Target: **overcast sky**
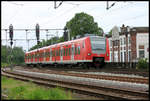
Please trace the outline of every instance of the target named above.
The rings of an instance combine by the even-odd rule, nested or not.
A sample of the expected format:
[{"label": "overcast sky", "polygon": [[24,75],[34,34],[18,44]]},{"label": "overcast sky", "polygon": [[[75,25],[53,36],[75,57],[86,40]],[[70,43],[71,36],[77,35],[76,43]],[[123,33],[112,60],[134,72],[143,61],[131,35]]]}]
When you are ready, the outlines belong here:
[{"label": "overcast sky", "polygon": [[[50,29],[55,28],[59,28],[63,29],[66,24],[66,22],[70,20],[77,13],[84,12],[94,17],[94,21],[98,23],[98,26],[102,28],[104,31],[104,33],[108,33],[115,25],[120,27],[123,24],[134,27],[139,27],[144,26],[149,27],[149,2],[147,1],[140,1],[114,2],[116,1],[109,2],[109,6],[113,3],[115,3],[114,7],[113,5],[109,10],[106,10],[106,1],[101,2],[99,1],[93,1],[95,2],[87,1],[83,2],[77,1],[65,1],[56,9],[54,9],[54,1],[33,2],[17,1],[19,2],[6,1],[2,1],[1,4],[1,22],[1,28],[4,29],[4,28],[8,28],[10,24],[13,24],[14,29],[18,29],[20,28],[24,29],[29,28],[31,29],[35,28],[36,23],[39,23],[41,29],[46,29],[46,28]],[[15,31],[14,39],[25,39],[26,37],[25,31]],[[27,50],[28,46],[26,41],[16,41],[15,44],[17,46],[22,46],[24,50],[25,49]],[[63,31],[50,31],[50,34],[52,34],[56,35],[57,32],[59,36],[63,36]],[[46,32],[42,31],[40,34],[40,38],[42,39],[46,39]],[[28,34],[28,39],[30,38],[35,39],[35,32],[30,32],[30,34]],[[30,41],[29,44],[29,48],[36,44],[36,41]],[[2,37],[0,38],[5,39],[6,39],[6,36],[5,31],[1,31]],[[2,44],[6,44],[5,40],[2,40]],[[60,2],[57,2],[58,6]]]}]

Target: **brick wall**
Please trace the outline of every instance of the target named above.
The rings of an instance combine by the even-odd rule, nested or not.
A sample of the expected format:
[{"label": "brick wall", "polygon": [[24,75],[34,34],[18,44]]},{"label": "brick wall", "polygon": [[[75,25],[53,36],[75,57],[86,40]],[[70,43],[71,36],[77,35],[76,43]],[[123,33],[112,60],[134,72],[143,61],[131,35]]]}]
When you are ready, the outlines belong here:
[{"label": "brick wall", "polygon": [[135,61],[137,56],[136,47],[136,32],[131,31],[131,35],[130,33],[131,37],[131,58],[132,62],[134,59]]}]

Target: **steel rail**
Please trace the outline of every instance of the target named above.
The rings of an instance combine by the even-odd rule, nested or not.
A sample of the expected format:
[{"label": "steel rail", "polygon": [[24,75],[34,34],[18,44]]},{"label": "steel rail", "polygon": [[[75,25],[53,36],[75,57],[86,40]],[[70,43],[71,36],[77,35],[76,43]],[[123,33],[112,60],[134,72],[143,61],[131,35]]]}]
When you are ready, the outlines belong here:
[{"label": "steel rail", "polygon": [[26,81],[32,81],[32,82],[48,86],[59,86],[66,89],[70,89],[78,93],[81,93],[89,95],[98,97],[102,97],[106,99],[123,99],[121,100],[125,99],[132,100],[130,99],[135,100],[137,99],[144,100],[142,99],[146,100],[150,97],[147,96],[149,96],[148,92],[140,92],[125,90],[113,88],[109,87],[111,88],[109,88],[98,86],[84,84],[74,83],[67,81],[69,82],[66,82],[62,80],[56,80],[48,78],[39,77],[28,75],[26,73],[26,75],[22,73],[19,73],[7,71],[2,70],[2,75],[9,77],[13,77],[14,78]]},{"label": "steel rail", "polygon": [[[147,78],[131,77],[119,76],[106,75],[102,75],[90,74],[76,73],[72,73],[60,71],[50,71],[47,73],[56,74],[63,75],[81,77],[91,78],[98,79],[111,80],[125,82],[138,83],[145,84],[149,84],[149,79]],[[40,72],[42,71],[38,71],[36,72],[46,73],[45,69],[44,71]]]}]

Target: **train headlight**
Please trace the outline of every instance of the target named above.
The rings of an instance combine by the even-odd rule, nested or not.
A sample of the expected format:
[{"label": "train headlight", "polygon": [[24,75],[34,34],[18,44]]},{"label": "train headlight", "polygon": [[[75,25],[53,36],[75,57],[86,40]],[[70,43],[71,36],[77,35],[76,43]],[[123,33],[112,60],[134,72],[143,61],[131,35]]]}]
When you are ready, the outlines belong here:
[{"label": "train headlight", "polygon": [[108,52],[107,55],[108,56],[109,56]]},{"label": "train headlight", "polygon": [[90,54],[92,53],[88,53],[88,56],[92,55]]}]

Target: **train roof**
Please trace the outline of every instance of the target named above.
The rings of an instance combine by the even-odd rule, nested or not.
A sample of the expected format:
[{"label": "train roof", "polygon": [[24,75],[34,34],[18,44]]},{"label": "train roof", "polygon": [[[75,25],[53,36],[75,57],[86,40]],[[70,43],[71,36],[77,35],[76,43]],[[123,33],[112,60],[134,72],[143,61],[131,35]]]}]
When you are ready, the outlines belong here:
[{"label": "train roof", "polygon": [[56,46],[57,45],[65,45],[67,43],[71,43],[76,42],[82,40],[84,40],[89,37],[91,38],[102,37],[100,38],[104,38],[106,37],[98,36],[85,36],[87,37],[83,37],[76,39],[64,42],[57,43],[52,45],[42,47],[42,48],[35,49],[27,52],[26,53],[34,52],[38,50],[45,49]]}]

